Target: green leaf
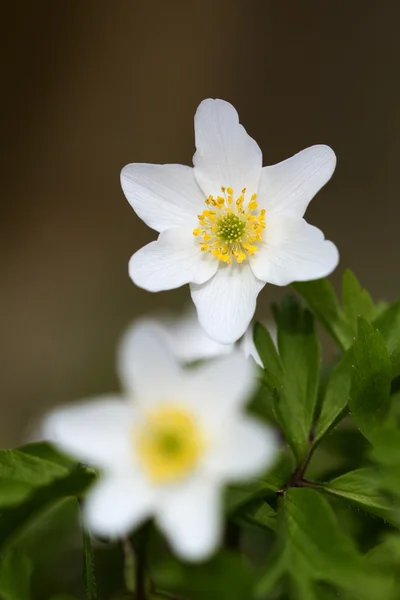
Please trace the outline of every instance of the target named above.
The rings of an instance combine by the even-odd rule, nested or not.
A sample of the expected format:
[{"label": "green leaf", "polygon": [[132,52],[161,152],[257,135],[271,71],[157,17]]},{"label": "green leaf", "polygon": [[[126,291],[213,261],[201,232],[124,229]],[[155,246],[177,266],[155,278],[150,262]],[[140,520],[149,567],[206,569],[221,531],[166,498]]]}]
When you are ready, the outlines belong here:
[{"label": "green leaf", "polygon": [[346,408],[348,403],[351,385],[353,365],[352,350],[348,350],[345,354],[334,370],[327,384],[322,402],[321,409],[315,432],[315,442],[319,441],[325,434],[335,423],[338,418]]},{"label": "green leaf", "polygon": [[10,506],[22,502],[35,490],[67,475],[68,471],[66,467],[53,461],[43,459],[25,452],[21,449],[19,450],[4,450],[0,451],[0,507]]},{"label": "green leaf", "polygon": [[332,285],[326,278],[308,282],[298,282],[293,284],[294,289],[303,297],[319,321],[328,333],[344,351],[352,346],[357,330],[357,320],[360,316],[370,321],[378,315],[380,309],[376,307],[367,291],[361,287],[356,277],[350,270],[346,270],[343,275],[342,284],[342,308],[340,305]]},{"label": "green leaf", "polygon": [[81,496],[95,479],[96,475],[94,471],[85,467],[78,467],[64,476],[53,481],[34,490],[25,501],[15,506],[11,506],[0,510],[0,550],[2,550],[10,541],[23,532],[25,528],[30,522],[32,518],[43,512],[58,502],[70,496],[77,497]]},{"label": "green leaf", "polygon": [[303,460],[309,445],[316,404],[320,362],[320,350],[318,340],[315,332],[313,316],[307,309],[303,310],[295,298],[288,298],[284,302],[278,316],[278,343],[284,374],[278,400],[275,409],[279,423],[281,424],[287,438],[299,462]]},{"label": "green leaf", "polygon": [[19,447],[18,450],[25,454],[39,458],[63,467],[69,471],[76,466],[76,461],[69,457],[61,453],[51,444],[47,442],[36,442]]},{"label": "green leaf", "polygon": [[268,564],[263,572],[260,576],[255,589],[255,596],[256,600],[265,600],[266,598],[273,597],[271,594],[287,571],[288,565],[287,552],[282,551],[280,552],[276,552],[274,556],[268,560]]},{"label": "green leaf", "polygon": [[32,569],[32,564],[29,558],[19,551],[14,550],[10,550],[0,555],[0,600],[30,600],[30,581]]},{"label": "green leaf", "polygon": [[254,342],[264,367],[266,378],[266,382],[272,387],[276,387],[280,386],[282,380],[283,370],[280,358],[275,345],[268,330],[260,323],[256,322],[254,326],[253,335]]},{"label": "green leaf", "polygon": [[374,326],[380,331],[385,341],[390,355],[392,379],[400,375],[400,301],[398,301],[387,308],[386,308],[374,322]]},{"label": "green leaf", "polygon": [[285,502],[285,510],[288,539],[294,553],[299,553],[304,561],[304,567],[315,581],[324,581],[344,590],[351,592],[355,598],[362,600],[370,600],[390,598],[392,582],[370,567],[356,549],[351,538],[341,531],[336,521],[335,515],[327,502],[317,491],[307,488],[292,488],[287,491]]},{"label": "green leaf", "polygon": [[256,499],[263,498],[268,495],[275,495],[276,491],[280,490],[290,477],[294,469],[293,457],[286,453],[282,453],[278,458],[275,464],[266,474],[254,481],[246,484],[232,484],[226,489],[225,498],[225,505],[228,515],[232,515],[247,504]]},{"label": "green leaf", "polygon": [[342,282],[342,307],[345,318],[350,325],[353,337],[355,337],[357,333],[357,329],[358,317],[362,317],[368,321],[370,321],[375,317],[376,311],[374,304],[368,292],[362,288],[354,274],[348,269],[346,269],[343,275]]},{"label": "green leaf", "polygon": [[[374,446],[370,453],[371,459],[378,465],[377,474],[377,483],[383,491],[389,494],[396,502],[397,515],[399,513],[400,495],[400,430],[396,429],[384,429],[374,433],[373,442]],[[397,516],[397,526],[400,526],[400,518]]]},{"label": "green leaf", "polygon": [[353,353],[354,365],[349,402],[349,406],[356,424],[364,435],[369,439],[373,436],[374,432],[385,423],[390,407],[391,365],[387,348],[381,333],[363,319],[359,317],[358,324],[358,332],[356,340],[353,346]]},{"label": "green leaf", "polygon": [[372,467],[366,467],[349,472],[334,479],[324,485],[324,489],[333,494],[344,498],[354,503],[359,507],[388,510],[393,510],[393,504],[382,494],[377,469]]},{"label": "green leaf", "polygon": [[235,521],[240,524],[245,524],[249,523],[253,525],[275,531],[277,527],[276,516],[275,510],[267,503],[263,500],[256,500],[244,508],[239,514]]},{"label": "green leaf", "polygon": [[255,582],[255,575],[249,564],[240,556],[225,552],[219,554],[207,562],[197,565],[182,564],[172,559],[166,560],[157,565],[150,565],[150,571],[151,579],[158,591],[163,591],[183,599],[198,600],[250,600]]},{"label": "green leaf", "polygon": [[318,320],[323,326],[328,333],[338,344],[341,348],[345,350],[350,347],[353,342],[353,334],[349,325],[340,306],[335,292],[332,285],[328,279],[325,278],[307,282],[297,282],[292,284],[294,288],[304,299]]}]

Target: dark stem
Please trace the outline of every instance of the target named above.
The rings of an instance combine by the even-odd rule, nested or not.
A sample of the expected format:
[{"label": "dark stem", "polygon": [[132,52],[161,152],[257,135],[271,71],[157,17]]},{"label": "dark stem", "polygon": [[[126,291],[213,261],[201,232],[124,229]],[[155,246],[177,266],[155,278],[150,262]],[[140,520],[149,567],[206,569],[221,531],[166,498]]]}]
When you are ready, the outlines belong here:
[{"label": "dark stem", "polygon": [[147,600],[146,587],[145,567],[144,563],[143,558],[139,553],[136,553],[135,572],[135,592],[136,590],[135,599],[138,600]]},{"label": "dark stem", "polygon": [[147,600],[148,598],[147,592],[146,563],[146,556],[147,544],[149,529],[148,523],[145,523],[142,527],[138,529],[132,537],[132,546],[134,551],[135,557],[135,600]]},{"label": "dark stem", "polygon": [[[86,596],[86,600],[97,600],[97,589],[95,573],[95,566],[93,549],[90,535],[82,522],[83,556],[83,575],[85,584]],[[82,503],[80,499],[78,499],[79,506],[82,514]]]},{"label": "dark stem", "polygon": [[122,543],[123,547],[124,557],[124,579],[126,590],[131,593],[135,593],[135,560],[133,548],[130,542],[129,538],[125,538]]}]

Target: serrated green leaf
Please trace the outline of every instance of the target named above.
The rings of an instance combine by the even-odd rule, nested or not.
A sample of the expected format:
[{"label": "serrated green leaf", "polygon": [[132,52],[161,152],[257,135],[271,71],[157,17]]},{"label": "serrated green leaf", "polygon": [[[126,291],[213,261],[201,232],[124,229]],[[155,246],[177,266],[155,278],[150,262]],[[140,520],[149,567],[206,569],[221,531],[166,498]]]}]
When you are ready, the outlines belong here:
[{"label": "serrated green leaf", "polygon": [[322,279],[306,282],[297,282],[292,284],[294,288],[304,299],[318,320],[323,326],[328,333],[338,344],[341,348],[345,350],[350,347],[353,342],[353,334],[350,326],[346,319],[340,306],[335,292],[332,285],[328,279],[324,278]]},{"label": "serrated green leaf", "polygon": [[398,301],[386,308],[374,322],[374,326],[380,331],[386,343],[389,354],[390,355],[392,379],[400,375],[400,301]]},{"label": "serrated green leaf", "polygon": [[15,506],[11,506],[0,510],[0,550],[2,550],[10,541],[23,532],[25,528],[30,522],[32,518],[48,509],[56,503],[70,496],[77,497],[81,496],[95,479],[96,475],[93,470],[82,467],[78,467],[61,478],[55,480],[48,484],[38,488],[33,491],[26,500]]},{"label": "serrated green leaf", "polygon": [[387,348],[381,333],[361,317],[358,321],[358,334],[353,346],[353,360],[354,364],[351,387],[349,405],[352,415],[361,432],[369,439],[373,436],[374,432],[385,423],[390,407],[391,365]]},{"label": "serrated green leaf", "polygon": [[346,270],[343,275],[342,284],[342,305],[341,307],[332,285],[326,278],[308,282],[298,282],[293,284],[294,289],[303,297],[319,321],[328,333],[339,345],[345,351],[352,346],[357,330],[357,320],[360,316],[369,321],[377,317],[381,310],[375,306],[368,292],[361,287],[356,277],[350,270]]},{"label": "serrated green leaf", "polygon": [[382,501],[382,497],[377,484],[376,470],[370,467],[365,467],[344,474],[324,484],[324,488],[334,494],[338,495],[362,505],[379,508],[386,508],[386,503]]},{"label": "serrated green leaf", "polygon": [[370,509],[394,510],[394,505],[382,493],[377,469],[372,467],[366,467],[349,472],[334,479],[329,482],[324,484],[324,489],[331,493],[344,498],[354,503],[358,506]]},{"label": "serrated green leaf", "polygon": [[284,302],[279,313],[278,324],[278,346],[284,373],[278,401],[275,408],[278,419],[293,450],[299,463],[303,460],[310,442],[310,435],[313,424],[314,414],[316,405],[320,362],[320,350],[318,340],[315,332],[313,316],[307,309],[303,310],[295,298],[288,298]]},{"label": "serrated green leaf", "polygon": [[292,488],[287,491],[285,502],[285,512],[289,542],[292,546],[294,552],[298,552],[304,560],[310,575],[317,581],[325,581],[351,593],[358,599],[362,600],[391,598],[392,581],[366,565],[364,558],[357,551],[353,542],[338,526],[334,513],[325,499],[315,490],[307,488]]},{"label": "serrated green leaf", "polygon": [[249,564],[240,556],[225,552],[219,554],[207,562],[197,565],[182,564],[172,558],[155,565],[150,565],[150,571],[151,579],[157,590],[176,595],[183,599],[198,600],[250,600],[256,579],[254,573]]},{"label": "serrated green leaf", "polygon": [[345,354],[334,370],[327,384],[321,406],[321,410],[315,432],[315,441],[319,441],[331,427],[335,424],[336,420],[346,408],[349,398],[351,385],[353,365],[352,352],[350,349]]},{"label": "serrated green leaf", "polygon": [[24,554],[19,551],[11,550],[5,552],[0,555],[0,600],[30,600],[30,581],[32,569],[32,564],[30,559]]},{"label": "serrated green leaf", "polygon": [[374,304],[368,292],[362,288],[358,280],[352,271],[348,269],[346,269],[343,274],[342,283],[342,308],[345,318],[350,325],[353,337],[355,337],[357,333],[357,328],[358,318],[362,317],[368,321],[370,321],[375,317],[376,311]]}]

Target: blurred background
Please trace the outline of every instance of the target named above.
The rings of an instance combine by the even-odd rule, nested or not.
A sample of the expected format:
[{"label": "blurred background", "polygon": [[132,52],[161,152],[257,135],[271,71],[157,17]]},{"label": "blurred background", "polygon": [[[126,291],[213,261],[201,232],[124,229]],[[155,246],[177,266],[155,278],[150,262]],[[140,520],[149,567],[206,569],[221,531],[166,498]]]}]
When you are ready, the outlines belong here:
[{"label": "blurred background", "polygon": [[[400,86],[399,3],[394,0],[375,2],[360,0],[204,0],[198,3],[185,0],[67,0],[22,0],[3,3],[1,27],[2,53],[2,182],[0,330],[1,336],[0,447],[22,442],[31,431],[33,418],[54,404],[119,388],[114,369],[115,345],[125,326],[135,317],[165,307],[178,311],[189,299],[188,288],[153,295],[135,287],[126,274],[130,254],[157,236],[134,215],[119,186],[119,171],[128,162],[190,163],[194,151],[193,116],[199,102],[206,97],[220,97],[235,104],[242,122],[263,150],[265,164],[274,164],[315,143],[331,144],[339,158],[334,178],[313,201],[306,217],[339,246],[342,264],[332,278],[336,286],[343,268],[350,267],[376,298],[393,299],[400,295],[398,225],[400,214]],[[268,285],[259,297],[259,316],[266,315],[270,301],[281,297],[285,291]]]}]

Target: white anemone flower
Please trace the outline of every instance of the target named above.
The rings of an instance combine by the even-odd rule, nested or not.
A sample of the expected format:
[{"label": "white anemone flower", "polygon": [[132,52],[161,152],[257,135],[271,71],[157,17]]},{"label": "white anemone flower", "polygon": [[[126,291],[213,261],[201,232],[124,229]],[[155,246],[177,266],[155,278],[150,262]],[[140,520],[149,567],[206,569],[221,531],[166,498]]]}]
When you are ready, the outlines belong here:
[{"label": "white anemone flower", "polygon": [[[156,316],[146,316],[132,324],[131,328],[134,332],[138,322],[151,326],[163,340],[168,347],[170,351],[181,364],[187,364],[201,360],[205,360],[228,354],[238,349],[242,351],[246,358],[252,357],[259,366],[264,367],[253,340],[254,326],[252,322],[249,326],[239,344],[221,344],[211,339],[200,325],[195,309],[189,308],[180,315],[160,314]],[[276,346],[277,344],[277,327],[271,318],[263,324],[270,333]]]},{"label": "white anemone flower", "polygon": [[56,409],[44,420],[44,436],[79,460],[102,469],[100,479],[89,492],[85,506],[85,520],[91,532],[115,538],[123,536],[149,517],[153,517],[178,554],[188,560],[201,560],[214,551],[220,540],[223,523],[221,502],[223,485],[227,482],[249,479],[264,471],[276,456],[277,441],[273,432],[260,422],[245,413],[244,406],[250,395],[255,381],[254,365],[238,351],[195,368],[183,370],[159,340],[157,332],[147,325],[140,325],[123,339],[119,355],[119,369],[126,396],[105,397]]},{"label": "white anemone flower", "polygon": [[[144,317],[132,324],[131,328],[134,332],[138,322],[144,325],[147,324],[157,331],[160,337],[168,347],[169,350],[180,363],[185,364],[213,358],[231,353],[235,348],[235,344],[220,344],[208,336],[200,325],[195,309],[191,307],[186,309],[179,315],[164,313]],[[126,335],[130,335],[128,330]]]},{"label": "white anemone flower", "polygon": [[129,273],[135,284],[151,292],[176,288],[188,283],[201,325],[210,337],[221,343],[232,343],[244,334],[254,313],[258,294],[267,282],[283,287],[293,282],[317,279],[330,274],[337,265],[339,257],[335,245],[325,239],[322,231],[304,221],[303,216],[311,199],[332,176],[337,160],[332,149],[324,145],[313,146],[276,165],[262,167],[262,151],[239,122],[238,115],[233,106],[222,100],[207,99],[200,104],[195,115],[195,130],[196,152],[193,158],[194,168],[180,165],[129,164],[121,172],[121,184],[128,201],[141,219],[159,233],[158,239],[137,251],[130,260]]}]

